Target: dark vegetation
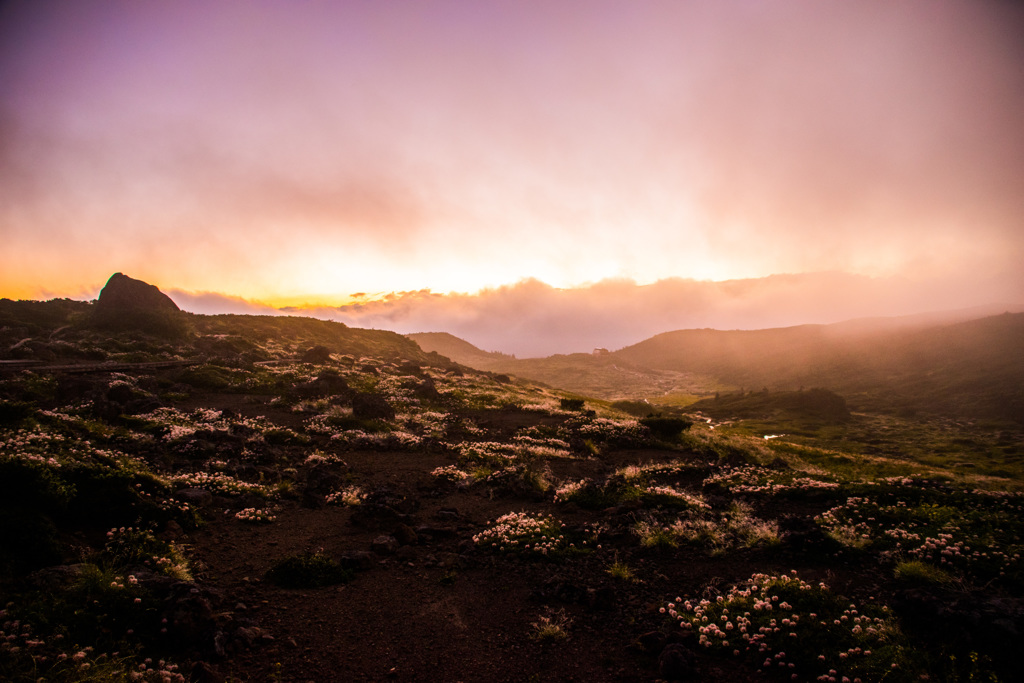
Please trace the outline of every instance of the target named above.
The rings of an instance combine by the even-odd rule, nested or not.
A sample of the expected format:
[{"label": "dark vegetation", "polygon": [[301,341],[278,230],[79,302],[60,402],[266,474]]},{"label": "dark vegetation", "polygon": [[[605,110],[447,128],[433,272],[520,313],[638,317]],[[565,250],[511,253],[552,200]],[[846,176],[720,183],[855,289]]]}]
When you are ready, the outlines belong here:
[{"label": "dark vegetation", "polygon": [[307,552],[286,557],[276,563],[266,574],[266,578],[275,585],[286,588],[316,588],[338,584],[351,580],[352,572],[344,568],[335,560],[325,555],[321,552]]},{"label": "dark vegetation", "polygon": [[[0,394],[0,679],[13,681],[688,680],[1012,681],[1021,680],[1016,648],[1024,631],[1022,438],[1019,426],[975,404],[961,416],[954,401],[936,398],[934,412],[922,409],[925,387],[914,395],[915,416],[883,402],[884,384],[850,398],[837,385],[807,381],[806,390],[743,375],[744,391],[723,385],[686,409],[657,388],[685,370],[637,371],[628,382],[658,390],[594,398],[459,364],[397,335],[303,318],[167,314],[186,323],[180,330],[155,329],[144,314],[115,330],[96,327],[95,303],[0,301],[0,361]],[[924,356],[942,365],[941,345],[958,344],[957,386],[975,386],[971,396],[1001,396],[1003,381],[985,384],[999,361],[979,351],[989,337],[1010,334],[1012,319],[952,330]],[[782,343],[757,362],[784,368]],[[933,372],[922,360],[893,381]]]},{"label": "dark vegetation", "polygon": [[805,420],[829,424],[845,423],[851,419],[851,414],[844,398],[826,389],[812,389],[788,392],[773,392],[766,390],[756,392],[729,394],[701,400],[691,404],[688,408],[719,420],[734,418],[750,419]]}]

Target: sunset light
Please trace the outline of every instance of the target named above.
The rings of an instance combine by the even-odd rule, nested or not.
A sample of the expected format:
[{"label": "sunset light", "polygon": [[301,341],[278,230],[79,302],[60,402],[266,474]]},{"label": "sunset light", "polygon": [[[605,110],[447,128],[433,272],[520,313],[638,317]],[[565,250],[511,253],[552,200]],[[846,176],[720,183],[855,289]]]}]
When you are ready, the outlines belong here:
[{"label": "sunset light", "polygon": [[[464,309],[527,281],[584,294],[603,281],[634,283],[630,301],[661,281],[704,282],[687,299],[657,303],[659,310],[696,310],[729,280],[740,299],[771,275],[805,275],[822,305],[782,319],[730,319],[735,326],[812,321],[1024,302],[1024,136],[1020,8],[998,2],[822,3],[809,2],[585,3],[291,3],[265,0],[248,3],[166,2],[6,3],[0,13],[0,297],[93,299],[109,275],[120,270],[159,284],[186,307],[202,298],[205,312],[245,307],[318,307],[318,315],[411,332],[485,314]],[[361,319],[349,308],[354,292],[411,304],[388,319]],[[822,290],[831,272],[870,279],[889,296],[877,298]],[[458,296],[429,304],[447,313],[414,315],[409,292]],[[709,319],[675,317],[655,326],[712,324]],[[769,305],[780,312],[794,302],[784,297]]]},{"label": "sunset light", "polygon": [[1024,0],[0,0],[0,679],[13,683],[444,682],[942,683],[1020,680],[1024,610]]}]

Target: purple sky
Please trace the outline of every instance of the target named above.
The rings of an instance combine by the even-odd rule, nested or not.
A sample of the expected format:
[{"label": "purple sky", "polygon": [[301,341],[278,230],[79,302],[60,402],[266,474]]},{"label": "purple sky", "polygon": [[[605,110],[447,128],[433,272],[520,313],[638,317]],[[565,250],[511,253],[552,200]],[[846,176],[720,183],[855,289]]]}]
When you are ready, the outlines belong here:
[{"label": "purple sky", "polygon": [[[125,1],[61,2],[21,0],[0,7],[0,297],[92,296],[115,270],[186,294],[209,310],[241,304],[341,306],[402,295],[344,313],[376,324],[425,329],[477,318],[499,292],[534,292],[536,307],[573,300],[576,310],[600,310],[604,296],[627,289],[651,311],[676,312],[691,299],[666,299],[678,280],[719,293],[725,280],[755,281],[776,274],[842,273],[869,282],[854,306],[833,275],[813,279],[817,308],[795,307],[809,321],[1024,300],[1024,16],[1019,4],[1006,2],[413,2]],[[761,325],[752,313],[730,317],[734,327]],[[420,293],[456,294],[423,308]],[[729,310],[754,310],[754,297]]]}]

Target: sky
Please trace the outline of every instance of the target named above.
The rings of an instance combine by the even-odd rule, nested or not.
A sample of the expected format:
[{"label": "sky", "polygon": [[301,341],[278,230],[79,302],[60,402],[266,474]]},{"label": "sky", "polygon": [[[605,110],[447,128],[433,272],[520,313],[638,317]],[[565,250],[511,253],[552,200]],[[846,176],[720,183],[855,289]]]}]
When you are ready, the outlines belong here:
[{"label": "sky", "polygon": [[155,284],[193,312],[298,312],[400,331],[451,331],[489,350],[531,354],[621,345],[679,326],[748,328],[1024,302],[1024,11],[1018,2],[929,0],[841,2],[739,0],[648,2],[207,0],[13,0],[0,5],[0,297],[93,299],[114,271]]}]

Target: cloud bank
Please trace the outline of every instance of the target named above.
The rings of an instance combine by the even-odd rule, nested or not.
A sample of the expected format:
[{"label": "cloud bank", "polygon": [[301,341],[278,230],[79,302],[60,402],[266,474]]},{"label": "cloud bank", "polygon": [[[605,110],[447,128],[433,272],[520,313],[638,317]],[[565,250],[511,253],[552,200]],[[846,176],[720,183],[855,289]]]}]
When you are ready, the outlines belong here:
[{"label": "cloud bank", "polygon": [[353,292],[490,290],[480,300],[506,301],[530,278],[561,288],[619,278],[649,284],[668,279],[744,280],[780,273],[837,271],[931,282],[967,282],[965,274],[981,272],[1003,276],[1002,298],[1024,292],[1024,132],[1023,9],[1016,3],[945,0],[822,2],[517,2],[317,3],[96,0],[88,3],[6,3],[0,10],[0,295],[29,297],[42,290],[75,292],[120,269],[152,282],[275,303],[340,302]]},{"label": "cloud bank", "polygon": [[[178,305],[196,312],[242,312],[305,315],[343,322],[351,326],[392,330],[402,333],[441,331],[456,335],[485,350],[516,354],[520,357],[537,357],[559,353],[588,352],[597,347],[617,349],[666,331],[689,328],[754,329],[814,323],[830,323],[865,317],[894,316],[969,308],[977,303],[960,288],[944,283],[917,283],[898,278],[881,279],[838,273],[819,273],[719,282],[670,279],[643,286],[627,280],[607,280],[585,288],[560,289],[532,280],[468,295],[445,295],[424,291],[394,293],[382,299],[339,307],[269,309],[228,299],[222,305],[213,294],[194,297],[171,293]],[[1024,299],[978,309],[977,316],[1024,309]]]}]

